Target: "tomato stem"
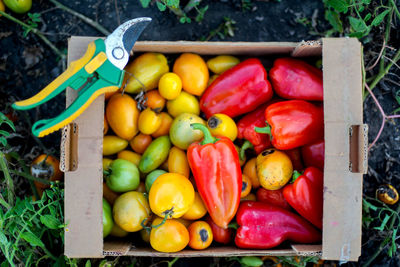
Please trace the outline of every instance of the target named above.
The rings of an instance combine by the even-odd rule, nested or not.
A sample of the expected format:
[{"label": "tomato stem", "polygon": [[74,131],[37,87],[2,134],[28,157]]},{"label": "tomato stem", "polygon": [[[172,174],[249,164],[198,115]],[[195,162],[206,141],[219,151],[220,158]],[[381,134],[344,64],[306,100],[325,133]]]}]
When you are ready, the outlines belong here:
[{"label": "tomato stem", "polygon": [[243,143],[243,144],[241,148],[240,149],[239,154],[240,160],[244,160],[245,158],[245,151],[249,148],[254,148],[251,142],[247,140]]},{"label": "tomato stem", "polygon": [[302,175],[302,173],[297,171],[296,169],[293,173],[293,174],[292,178],[290,182],[292,183],[295,182],[296,179]]},{"label": "tomato stem", "polygon": [[201,145],[205,145],[210,143],[214,143],[218,141],[219,139],[212,136],[209,130],[205,125],[198,123],[192,123],[194,124],[190,124],[190,127],[195,130],[199,130],[203,132],[204,136],[203,142],[202,140],[200,143]]}]

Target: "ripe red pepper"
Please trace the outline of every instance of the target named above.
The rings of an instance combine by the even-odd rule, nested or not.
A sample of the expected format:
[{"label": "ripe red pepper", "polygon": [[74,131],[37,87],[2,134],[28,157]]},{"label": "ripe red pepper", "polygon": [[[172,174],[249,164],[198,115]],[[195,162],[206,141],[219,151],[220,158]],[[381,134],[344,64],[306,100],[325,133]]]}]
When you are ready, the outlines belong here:
[{"label": "ripe red pepper", "polygon": [[226,244],[228,244],[232,239],[233,234],[233,230],[230,228],[225,228],[227,229],[222,228],[215,224],[210,216],[207,216],[206,221],[210,226],[213,234],[213,240],[219,243]]},{"label": "ripe red pepper", "polygon": [[280,97],[288,99],[299,99],[313,101],[323,101],[323,90],[322,71],[319,69],[310,65],[303,61],[290,58],[281,58],[276,60],[275,61],[273,67],[270,71],[270,79],[274,90]]},{"label": "ripe red pepper", "polygon": [[207,118],[211,117],[213,114],[220,113],[226,114],[232,118],[242,114],[247,113],[253,110],[261,104],[266,102],[272,98],[273,93],[272,88],[267,78],[267,72],[259,60],[255,58],[251,58],[242,62],[220,75],[205,91],[200,100],[200,108],[205,114]]},{"label": "ripe red pepper", "polygon": [[323,109],[303,100],[290,100],[272,104],[265,110],[265,116],[268,126],[264,129],[256,128],[256,131],[267,133],[272,137],[272,145],[276,148],[282,150],[287,150],[302,146],[323,138],[324,130],[324,122]]},{"label": "ripe red pepper", "polygon": [[287,210],[291,210],[291,207],[284,197],[283,194],[283,188],[276,190],[268,190],[261,187],[261,188],[258,189],[256,193],[256,197],[257,201],[265,203],[279,207],[283,208]]},{"label": "ripe red pepper", "polygon": [[301,148],[301,152],[305,166],[308,167],[312,166],[316,167],[322,171],[323,171],[324,167],[324,153],[325,149],[324,140],[319,140],[317,141],[309,144],[302,147]]},{"label": "ripe red pepper", "polygon": [[234,145],[230,139],[223,136],[216,138],[212,136],[206,126],[198,123],[191,124],[191,126],[194,129],[203,131],[204,139],[200,142],[195,142],[190,145],[187,151],[187,156],[189,164],[196,182],[197,189],[209,213],[216,225],[222,228],[226,229],[229,223],[235,215],[239,205],[242,185],[242,174],[238,154]]},{"label": "ripe red pepper", "polygon": [[301,151],[300,148],[296,148],[292,149],[283,151],[289,156],[293,166],[293,170],[302,171],[304,168],[301,155]]},{"label": "ripe red pepper", "polygon": [[322,229],[323,205],[323,173],[318,169],[314,167],[308,167],[303,174],[298,177],[293,184],[286,185],[283,189],[283,194],[288,203],[302,216],[309,221],[314,225],[320,229]]},{"label": "ripe red pepper", "polygon": [[236,245],[241,248],[268,249],[277,246],[287,239],[298,243],[313,243],[321,240],[321,233],[312,226],[309,222],[297,215],[287,210],[269,204],[258,202],[246,201],[241,203],[236,216],[236,220],[240,227],[238,228],[235,239]]}]

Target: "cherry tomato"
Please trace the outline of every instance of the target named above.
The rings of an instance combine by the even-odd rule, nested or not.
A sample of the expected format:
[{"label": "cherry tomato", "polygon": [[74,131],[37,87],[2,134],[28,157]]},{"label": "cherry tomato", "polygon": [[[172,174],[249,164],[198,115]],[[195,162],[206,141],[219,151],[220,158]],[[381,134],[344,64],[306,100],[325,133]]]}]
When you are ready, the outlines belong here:
[{"label": "cherry tomato", "polygon": [[210,216],[207,216],[206,221],[209,225],[211,228],[213,234],[213,238],[216,242],[224,244],[228,244],[232,239],[233,232],[232,228],[227,228],[225,229],[220,227],[213,222]]},{"label": "cherry tomato", "polygon": [[224,114],[215,114],[209,118],[207,122],[207,127],[210,131],[213,136],[223,136],[227,137],[233,141],[236,139],[238,131],[237,127],[233,119],[228,116]]},{"label": "cherry tomato", "polygon": [[105,198],[112,206],[115,202],[115,201],[119,196],[120,195],[110,189],[104,181],[103,183],[103,198]]},{"label": "cherry tomato", "polygon": [[140,113],[138,123],[139,129],[141,133],[149,135],[155,132],[161,125],[162,121],[160,117],[156,112],[149,108],[146,108],[145,110]]},{"label": "cherry tomato", "polygon": [[181,92],[179,96],[173,100],[169,100],[167,103],[167,108],[168,112],[172,117],[176,117],[181,114],[184,113],[189,113],[197,115],[201,114],[200,113],[200,108],[198,99],[194,96],[186,92]]},{"label": "cherry tomato", "polygon": [[145,183],[145,187],[147,192],[150,192],[150,189],[155,180],[161,175],[167,173],[166,171],[162,170],[155,170],[151,172],[146,176]]},{"label": "cherry tomato", "polygon": [[[59,168],[59,161],[56,157],[49,155],[45,154],[41,154],[36,158],[32,162],[30,168],[30,172],[32,176],[40,178],[51,181],[57,181],[62,180],[63,174]],[[37,189],[43,189],[51,187],[49,184],[44,184],[35,180],[34,183]]]},{"label": "cherry tomato", "polygon": [[107,155],[106,156],[115,154],[125,149],[128,145],[128,141],[119,137],[110,135],[106,135],[108,136],[104,136],[103,141],[103,155]]},{"label": "cherry tomato", "polygon": [[159,81],[158,90],[161,96],[168,100],[172,100],[178,97],[181,92],[182,88],[182,82],[180,78],[177,74],[173,73],[170,72],[163,75]]},{"label": "cherry tomato", "polygon": [[260,187],[259,178],[258,180],[256,165],[256,158],[252,158],[246,163],[243,169],[243,174],[247,175],[250,178],[252,185],[253,188],[257,188]]},{"label": "cherry tomato", "polygon": [[122,159],[117,159],[112,162],[106,175],[106,181],[107,185],[112,191],[117,192],[125,192],[133,190],[136,190],[139,185],[140,181],[139,171],[136,165],[129,161]]},{"label": "cherry tomato", "polygon": [[143,154],[146,149],[150,144],[152,140],[152,138],[150,135],[142,134],[144,133],[140,133],[134,137],[129,143],[131,148],[136,152],[140,154]]},{"label": "cherry tomato", "polygon": [[173,121],[172,117],[167,113],[165,112],[161,112],[159,115],[161,119],[161,123],[160,127],[152,134],[153,139],[164,135],[168,135],[169,133],[170,128]]},{"label": "cherry tomato", "polygon": [[11,10],[16,13],[21,14],[28,12],[31,8],[32,4],[32,0],[3,0],[4,4]]},{"label": "cherry tomato", "polygon": [[183,175],[188,178],[189,178],[190,169],[186,154],[184,151],[174,146],[170,149],[168,159],[168,171],[172,173],[178,173]]},{"label": "cherry tomato", "polygon": [[202,218],[207,212],[207,210],[198,192],[195,192],[195,198],[193,203],[189,209],[182,217],[183,219],[192,220],[196,220]]},{"label": "cherry tomato", "polygon": [[157,215],[161,217],[178,218],[187,212],[193,203],[195,197],[193,185],[191,183],[186,177],[180,174],[174,173],[167,173],[161,175],[155,180],[150,189],[149,196],[149,201],[151,210]]},{"label": "cherry tomato", "polygon": [[109,235],[112,229],[114,224],[112,216],[112,210],[110,205],[103,197],[103,238],[104,238]]},{"label": "cherry tomato", "polygon": [[151,91],[150,91],[145,94],[146,102],[147,107],[153,110],[158,113],[161,112],[165,105],[166,101],[166,99],[159,94],[158,90],[153,90]]},{"label": "cherry tomato", "polygon": [[212,230],[210,226],[207,222],[203,221],[197,221],[193,223],[188,227],[189,235],[189,246],[193,249],[200,250],[205,249],[210,246],[213,240],[213,235]]},{"label": "cherry tomato", "polygon": [[392,205],[398,202],[399,198],[399,195],[397,190],[392,185],[388,184],[380,185],[376,192],[378,199],[387,204]]},{"label": "cherry tomato", "polygon": [[123,159],[129,161],[137,166],[138,166],[141,159],[141,155],[138,154],[134,152],[127,150],[122,150],[124,151],[120,151],[117,156],[118,159]]},{"label": "cherry tomato", "polygon": [[141,225],[142,221],[147,219],[150,215],[151,211],[146,197],[141,193],[135,191],[131,191],[123,194],[119,197],[116,200],[113,207],[113,216],[115,223],[119,226],[124,230],[128,232],[135,232],[144,228]]},{"label": "cherry tomato", "polygon": [[241,198],[243,198],[247,196],[250,192],[252,188],[251,182],[250,178],[247,175],[243,174],[242,175],[242,183]]},{"label": "cherry tomato", "polygon": [[106,135],[109,129],[109,127],[106,116],[104,114],[104,124],[103,131],[103,135]]},{"label": "cherry tomato", "polygon": [[215,57],[208,60],[207,63],[208,68],[213,72],[217,74],[220,74],[236,65],[240,63],[239,59],[235,57],[227,55],[221,55],[216,57]]},{"label": "cherry tomato", "polygon": [[157,218],[153,221],[152,225],[160,225],[158,228],[152,228],[150,235],[150,243],[153,249],[162,252],[177,252],[185,248],[189,242],[189,233],[187,229],[183,224],[178,221],[174,219],[166,220],[166,222],[160,226],[162,220],[161,218]]},{"label": "cherry tomato", "polygon": [[130,140],[137,134],[138,130],[138,122],[139,112],[136,101],[131,97],[127,94],[114,94],[110,99],[106,107],[106,115],[108,124],[115,133],[119,137],[126,140]]}]

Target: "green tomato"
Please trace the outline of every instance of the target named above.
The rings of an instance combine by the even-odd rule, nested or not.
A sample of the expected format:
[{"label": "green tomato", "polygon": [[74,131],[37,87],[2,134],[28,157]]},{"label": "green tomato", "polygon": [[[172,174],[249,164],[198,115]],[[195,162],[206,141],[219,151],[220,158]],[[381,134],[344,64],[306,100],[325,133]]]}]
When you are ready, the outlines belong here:
[{"label": "green tomato", "polygon": [[16,13],[21,14],[28,12],[31,8],[32,4],[32,0],[3,0],[4,4],[11,10]]},{"label": "green tomato", "polygon": [[145,183],[145,187],[147,192],[149,192],[152,185],[157,178],[161,175],[167,173],[166,171],[162,170],[155,170],[151,172],[146,176]]},{"label": "green tomato", "polygon": [[200,123],[205,125],[204,120],[198,116],[194,114],[188,113],[183,113],[178,116],[174,119],[170,128],[170,132],[169,132],[172,143],[179,148],[184,150],[188,148],[190,144],[203,138],[203,133],[199,130],[193,130],[190,126],[190,124],[195,123]]},{"label": "green tomato", "polygon": [[171,143],[168,136],[160,136],[153,141],[146,149],[140,160],[139,167],[140,171],[144,173],[148,173],[154,170],[162,164],[167,158],[171,147]]},{"label": "green tomato", "polygon": [[106,175],[106,184],[112,191],[117,192],[124,192],[131,191],[137,189],[140,183],[140,177],[138,169],[136,165],[129,161],[122,159],[116,159],[110,164],[109,171],[105,171]]},{"label": "green tomato", "polygon": [[103,198],[103,238],[104,238],[108,235],[109,235],[112,229],[114,224],[112,216],[112,209],[110,204]]},{"label": "green tomato", "polygon": [[115,223],[114,224],[110,233],[111,236],[120,237],[124,237],[128,235],[130,233],[124,230]]}]

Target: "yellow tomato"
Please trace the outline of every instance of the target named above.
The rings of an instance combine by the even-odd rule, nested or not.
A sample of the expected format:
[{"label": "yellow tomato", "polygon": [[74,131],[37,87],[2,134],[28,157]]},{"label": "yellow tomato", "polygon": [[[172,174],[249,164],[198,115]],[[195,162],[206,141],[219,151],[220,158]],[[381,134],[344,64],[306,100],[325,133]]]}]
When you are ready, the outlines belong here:
[{"label": "yellow tomato", "polygon": [[184,151],[174,146],[170,150],[168,158],[168,171],[172,173],[178,173],[183,175],[188,178],[189,178],[190,169],[186,154]]},{"label": "yellow tomato", "polygon": [[[169,219],[163,224],[156,228],[152,228],[150,235],[150,243],[153,249],[162,252],[177,252],[185,248],[189,242],[189,233],[186,227],[178,221],[174,219]],[[160,225],[163,219],[159,218],[155,218],[152,225]]]},{"label": "yellow tomato", "polygon": [[161,124],[159,128],[152,134],[152,137],[156,138],[164,135],[168,135],[173,119],[172,118],[169,114],[165,112],[161,112],[159,115],[161,119]]},{"label": "yellow tomato", "polygon": [[249,194],[245,197],[241,198],[240,201],[256,201],[256,195],[252,193]]},{"label": "yellow tomato", "polygon": [[[5,7],[4,3],[0,0],[0,10],[4,12],[5,11]],[[0,16],[1,16],[1,15],[0,14]]]},{"label": "yellow tomato", "polygon": [[120,237],[124,237],[128,235],[130,233],[124,230],[115,223],[114,222],[112,229],[110,233],[111,236]]},{"label": "yellow tomato", "polygon": [[122,159],[124,159],[131,162],[137,166],[138,166],[141,159],[141,155],[138,154],[134,152],[127,150],[123,150],[118,153],[117,158]]},{"label": "yellow tomato", "polygon": [[207,61],[207,65],[209,69],[213,72],[217,74],[220,74],[236,65],[240,63],[239,59],[235,57],[227,55],[222,55],[210,59]]},{"label": "yellow tomato", "polygon": [[177,74],[181,78],[182,82],[182,86],[184,90],[193,95],[201,96],[205,89],[206,89],[209,78],[209,73],[206,64],[202,58],[198,55],[190,53],[183,53],[175,62],[173,68],[173,72]]},{"label": "yellow tomato", "polygon": [[103,170],[107,170],[112,162],[113,162],[113,160],[108,158],[103,158],[102,162],[103,166]]},{"label": "yellow tomato", "polygon": [[146,135],[142,133],[140,133],[132,139],[129,143],[131,148],[136,152],[140,154],[143,154],[146,149],[150,144],[152,141],[152,139],[150,135]]},{"label": "yellow tomato", "polygon": [[260,187],[260,183],[257,175],[256,162],[256,158],[252,158],[246,163],[243,169],[243,174],[244,174],[250,178],[252,185],[253,188],[258,188]]},{"label": "yellow tomato", "polygon": [[195,123],[200,123],[206,125],[203,119],[196,115],[188,113],[183,113],[175,118],[170,128],[169,135],[172,143],[176,146],[181,149],[187,149],[190,144],[203,138],[203,133],[199,130],[193,130],[190,126],[190,124]]},{"label": "yellow tomato", "polygon": [[243,198],[247,196],[250,192],[252,188],[251,182],[250,178],[247,175],[243,174],[242,175],[242,183],[241,198]]},{"label": "yellow tomato", "polygon": [[[128,81],[125,91],[129,93],[137,93],[143,90],[151,90],[157,88],[159,80],[163,74],[168,72],[169,68],[168,63],[166,58],[163,54],[159,53],[146,53],[136,58],[133,62],[128,64],[125,69],[128,72],[125,76],[125,81]],[[134,76],[128,74],[130,73],[134,75]],[[145,88],[142,88],[144,84]]]},{"label": "yellow tomato", "polygon": [[260,153],[257,157],[256,163],[257,173],[258,178],[261,186],[268,190],[276,190],[281,188],[291,179],[293,171],[292,163],[289,157],[283,152],[279,151],[275,149],[267,149]]},{"label": "yellow tomato", "polygon": [[384,185],[380,185],[376,191],[376,194],[379,200],[387,204],[392,205],[397,203],[399,199],[399,195],[398,192],[395,187],[394,187],[390,184],[382,184]]},{"label": "yellow tomato", "polygon": [[149,194],[149,201],[151,210],[157,215],[161,217],[178,218],[187,212],[193,203],[195,195],[193,186],[189,180],[184,176],[180,174],[174,173],[167,173],[159,176],[154,182],[151,187]]},{"label": "yellow tomato", "polygon": [[202,218],[207,212],[207,210],[198,192],[195,192],[195,197],[194,201],[192,205],[189,209],[182,217],[183,219],[192,220],[196,220]]},{"label": "yellow tomato", "polygon": [[208,82],[208,86],[212,84],[211,83],[219,77],[219,75],[217,74],[215,74],[211,76]]},{"label": "yellow tomato", "polygon": [[182,88],[182,82],[180,78],[177,74],[170,72],[171,73],[167,73],[162,76],[159,82],[158,89],[159,92],[165,99],[172,100],[178,97],[181,92]]},{"label": "yellow tomato", "polygon": [[138,120],[139,112],[136,101],[131,97],[127,94],[116,94],[111,97],[106,107],[106,113],[107,121],[109,125],[116,135],[126,140],[130,140],[137,134],[138,130]]},{"label": "yellow tomato", "polygon": [[113,207],[113,216],[115,223],[119,226],[124,230],[130,232],[134,232],[138,231],[142,229],[141,222],[149,217],[151,212],[147,199],[144,194],[135,191],[131,191],[123,194],[119,197],[116,200]]},{"label": "yellow tomato", "polygon": [[138,126],[141,133],[149,135],[155,132],[160,126],[162,121],[159,115],[151,109],[147,108],[139,114]]},{"label": "yellow tomato", "polygon": [[103,131],[103,135],[106,135],[109,129],[109,127],[106,116],[104,114],[104,124]]},{"label": "yellow tomato", "polygon": [[181,92],[179,96],[173,100],[169,100],[167,103],[167,108],[168,112],[172,117],[176,117],[181,114],[184,113],[189,113],[197,115],[201,114],[200,113],[200,108],[198,99],[194,96],[188,93],[183,91],[184,92]]},{"label": "yellow tomato", "polygon": [[104,136],[103,141],[103,155],[110,155],[115,154],[124,149],[128,146],[128,141],[119,137],[111,135],[106,135],[108,136]]},{"label": "yellow tomato", "polygon": [[161,96],[157,90],[154,90],[150,91],[145,94],[146,102],[147,107],[157,112],[158,114],[164,107],[166,102],[165,98]]},{"label": "yellow tomato", "polygon": [[212,230],[210,226],[207,222],[203,221],[197,221],[193,223],[188,227],[189,235],[189,246],[193,249],[199,250],[204,249],[205,249],[210,246],[213,240],[213,235]]},{"label": "yellow tomato", "polygon": [[223,136],[227,137],[233,141],[236,139],[238,131],[237,127],[233,119],[228,116],[224,114],[215,114],[209,118],[207,122],[207,127],[210,131],[213,136]]}]

